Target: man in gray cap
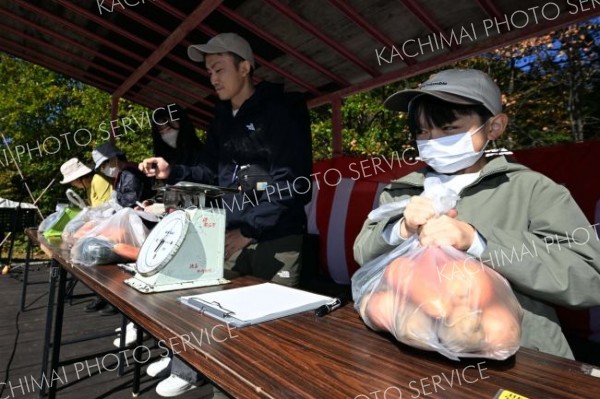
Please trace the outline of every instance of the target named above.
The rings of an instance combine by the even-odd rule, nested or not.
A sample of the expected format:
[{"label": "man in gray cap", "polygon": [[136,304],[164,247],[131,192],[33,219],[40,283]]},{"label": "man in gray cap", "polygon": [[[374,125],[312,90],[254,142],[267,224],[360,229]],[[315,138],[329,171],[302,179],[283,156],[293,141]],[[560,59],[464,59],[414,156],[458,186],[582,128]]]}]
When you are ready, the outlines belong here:
[{"label": "man in gray cap", "polygon": [[[415,236],[422,246],[452,246],[493,268],[508,280],[524,310],[521,326],[521,346],[573,359],[571,350],[561,330],[556,312],[552,304],[573,307],[588,307],[600,304],[600,241],[588,239],[595,231],[566,188],[553,182],[544,176],[502,156],[489,159],[483,154],[488,142],[498,139],[508,126],[508,116],[503,113],[501,92],[495,82],[486,74],[477,70],[454,69],[440,72],[432,76],[417,89],[400,91],[387,99],[383,105],[393,110],[407,112],[409,129],[415,137],[420,156],[428,167],[405,176],[386,187],[380,198],[381,204],[409,199],[407,206],[396,214],[377,222],[367,220],[354,244],[354,257],[361,266]],[[424,180],[430,176],[437,176],[444,185],[460,195],[457,207],[442,215],[436,214],[431,200],[422,196]],[[353,281],[354,289],[361,290],[360,283]],[[553,247],[549,243],[561,243]]]},{"label": "man in gray cap", "polygon": [[[302,263],[301,251],[306,225],[304,206],[310,199],[312,192],[309,185],[312,168],[312,156],[310,122],[304,97],[296,93],[284,93],[282,86],[263,81],[255,86],[252,79],[255,66],[252,50],[246,40],[234,33],[221,33],[205,43],[188,47],[188,55],[192,60],[205,63],[211,82],[219,99],[215,108],[215,117],[209,129],[199,166],[170,165],[162,158],[147,158],[139,167],[149,175],[172,182],[186,180],[238,189],[240,194],[228,194],[223,199],[227,215],[227,231],[225,239],[225,267],[244,275],[251,275],[284,285],[298,286]],[[157,393],[162,396],[175,396],[193,388],[200,380],[186,371],[179,359],[175,358],[171,377],[157,385]],[[158,375],[169,362],[161,359],[161,367],[148,366],[148,375]]]}]

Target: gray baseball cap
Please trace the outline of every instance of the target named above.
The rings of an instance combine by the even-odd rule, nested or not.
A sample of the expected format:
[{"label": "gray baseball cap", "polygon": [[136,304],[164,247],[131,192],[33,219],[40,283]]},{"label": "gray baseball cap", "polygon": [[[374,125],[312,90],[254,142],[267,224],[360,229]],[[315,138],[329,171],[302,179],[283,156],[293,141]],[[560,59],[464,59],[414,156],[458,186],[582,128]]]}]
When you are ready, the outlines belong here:
[{"label": "gray baseball cap", "polygon": [[221,33],[211,39],[205,44],[200,44],[190,45],[188,48],[188,55],[191,60],[198,62],[204,61],[205,54],[225,53],[230,52],[236,54],[245,60],[249,61],[253,68],[255,68],[255,63],[252,50],[248,42],[240,36],[234,33]]},{"label": "gray baseball cap", "polygon": [[392,95],[385,100],[384,106],[389,109],[398,111],[407,112],[411,101],[415,98],[422,95],[430,95],[451,103],[471,105],[483,105],[494,115],[498,114],[502,112],[502,96],[499,88],[489,75],[479,70],[469,69],[449,69],[433,75],[425,82],[420,85],[418,89],[412,89],[400,91]]},{"label": "gray baseball cap", "polygon": [[108,142],[101,145],[92,151],[92,156],[95,166],[96,171],[104,162],[109,160],[114,157],[120,157],[120,158],[124,157],[124,153],[115,147],[112,143]]}]

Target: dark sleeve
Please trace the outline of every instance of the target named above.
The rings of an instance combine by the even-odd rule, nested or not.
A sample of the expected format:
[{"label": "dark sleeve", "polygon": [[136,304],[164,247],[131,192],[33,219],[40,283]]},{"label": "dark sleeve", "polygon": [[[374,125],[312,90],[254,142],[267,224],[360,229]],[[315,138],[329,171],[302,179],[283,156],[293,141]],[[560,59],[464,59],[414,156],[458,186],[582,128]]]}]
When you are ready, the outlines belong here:
[{"label": "dark sleeve", "polygon": [[310,176],[312,168],[312,160],[310,122],[305,102],[299,102],[292,105],[284,106],[278,106],[269,111],[273,116],[268,131],[269,145],[271,149],[269,160],[269,171],[272,181],[266,189],[258,195],[258,206],[251,207],[242,214],[240,228],[244,236],[255,238],[260,238],[263,232],[279,224],[287,213],[295,212],[304,213],[303,205],[310,200],[311,193]]},{"label": "dark sleeve", "polygon": [[217,180],[219,153],[218,138],[212,125],[208,132],[206,142],[202,148],[201,154],[198,158],[200,162],[196,165],[192,166],[176,164],[171,166],[171,171],[167,183],[174,184],[180,181],[186,181],[209,184],[217,184]]},{"label": "dark sleeve", "polygon": [[124,207],[133,207],[136,205],[136,201],[140,201],[143,191],[143,183],[135,174],[128,170],[123,170],[120,174],[117,186],[117,202]]}]

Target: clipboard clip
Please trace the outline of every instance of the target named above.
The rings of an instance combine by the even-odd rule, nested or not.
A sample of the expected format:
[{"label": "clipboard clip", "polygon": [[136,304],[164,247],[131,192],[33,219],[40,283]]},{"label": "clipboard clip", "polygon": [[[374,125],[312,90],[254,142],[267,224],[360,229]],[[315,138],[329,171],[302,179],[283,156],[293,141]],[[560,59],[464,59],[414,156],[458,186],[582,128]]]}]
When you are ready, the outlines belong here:
[{"label": "clipboard clip", "polygon": [[227,309],[223,307],[220,303],[216,301],[212,301],[211,304],[215,304],[219,309],[218,310],[222,312],[221,317],[229,317],[236,314],[234,313],[236,312]]},{"label": "clipboard clip", "polygon": [[189,301],[193,304],[195,308],[199,310],[202,315],[206,315],[207,314],[215,316],[219,318],[225,318],[232,317],[235,313],[235,312],[225,308],[217,301],[213,301],[207,302],[191,298],[190,297]]}]

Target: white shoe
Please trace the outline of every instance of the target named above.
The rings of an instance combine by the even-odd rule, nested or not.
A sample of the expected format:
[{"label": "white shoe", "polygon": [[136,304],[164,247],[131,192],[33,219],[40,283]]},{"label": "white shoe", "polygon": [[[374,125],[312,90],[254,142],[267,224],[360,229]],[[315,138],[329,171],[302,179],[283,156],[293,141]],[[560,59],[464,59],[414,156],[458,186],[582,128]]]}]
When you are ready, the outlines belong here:
[{"label": "white shoe", "polygon": [[168,378],[160,382],[156,387],[156,392],[159,396],[164,397],[173,397],[178,396],[190,390],[197,388],[197,386],[175,375],[171,374]]},{"label": "white shoe", "polygon": [[167,372],[168,372],[171,361],[170,357],[164,357],[157,361],[152,363],[148,366],[146,370],[146,374],[151,377],[155,377],[166,376]]},{"label": "white shoe", "polygon": [[[137,339],[137,330],[135,326],[131,321],[127,325],[125,339],[125,346],[127,347],[135,343]],[[120,348],[120,333],[119,333],[117,338],[113,341],[113,345],[118,348]]]}]

